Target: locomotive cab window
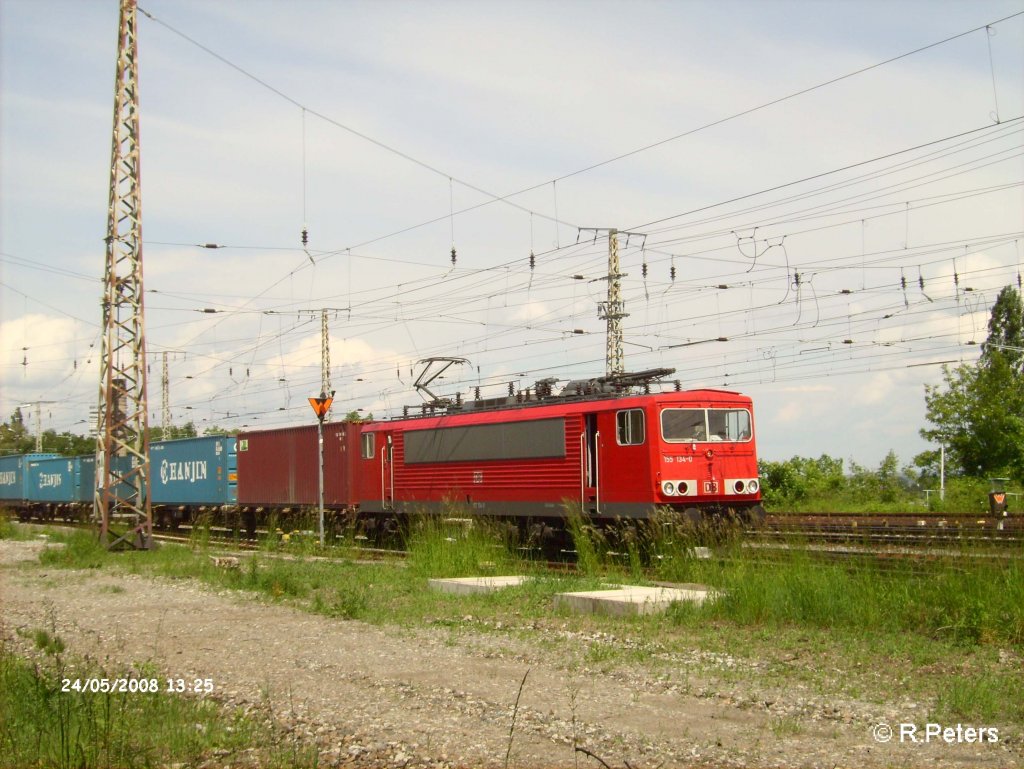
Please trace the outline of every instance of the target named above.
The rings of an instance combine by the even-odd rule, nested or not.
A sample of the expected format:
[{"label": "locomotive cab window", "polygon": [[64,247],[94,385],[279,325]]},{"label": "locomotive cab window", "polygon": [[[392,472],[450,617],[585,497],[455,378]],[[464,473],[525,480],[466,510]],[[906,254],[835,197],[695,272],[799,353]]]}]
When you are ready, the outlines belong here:
[{"label": "locomotive cab window", "polygon": [[709,435],[711,440],[738,442],[749,440],[751,436],[750,413],[744,409],[709,409],[708,416]]},{"label": "locomotive cab window", "polygon": [[364,459],[370,459],[374,457],[375,451],[375,433],[364,433],[361,437],[361,457]]},{"label": "locomotive cab window", "polygon": [[705,442],[745,442],[750,440],[752,436],[750,412],[745,409],[665,409],[662,413],[662,434],[665,441],[670,443]]},{"label": "locomotive cab window", "polygon": [[694,442],[705,441],[707,434],[705,420],[705,413],[703,409],[665,409],[662,413],[662,431],[664,439],[669,442]]},{"label": "locomotive cab window", "polygon": [[640,409],[631,409],[616,412],[617,440],[619,445],[639,445],[645,442],[645,426],[644,411]]}]

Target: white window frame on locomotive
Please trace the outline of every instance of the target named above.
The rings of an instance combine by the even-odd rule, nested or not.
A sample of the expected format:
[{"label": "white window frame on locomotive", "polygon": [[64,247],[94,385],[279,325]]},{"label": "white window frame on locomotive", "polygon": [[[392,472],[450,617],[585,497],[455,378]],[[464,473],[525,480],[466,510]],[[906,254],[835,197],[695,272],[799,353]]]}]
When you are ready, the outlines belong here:
[{"label": "white window frame on locomotive", "polygon": [[375,455],[375,433],[371,432],[364,432],[361,437],[361,459],[373,459]]},{"label": "white window frame on locomotive", "polygon": [[[646,440],[646,415],[643,408],[621,410],[616,412],[616,441],[618,446],[628,446],[643,445]],[[634,440],[633,420],[631,416],[638,413],[640,414],[639,427],[639,440]],[[626,440],[622,440],[624,436]]]},{"label": "white window frame on locomotive", "polygon": [[[753,420],[749,409],[741,407],[722,407],[700,408],[670,407],[662,409],[660,419],[662,440],[668,443],[684,444],[689,443],[747,443],[753,440]],[[666,436],[665,425],[665,413],[674,411],[703,412],[703,422],[704,438],[670,438]],[[745,437],[732,440],[727,437],[711,437],[709,413],[714,412],[742,412],[746,414],[746,429],[737,432]]]}]

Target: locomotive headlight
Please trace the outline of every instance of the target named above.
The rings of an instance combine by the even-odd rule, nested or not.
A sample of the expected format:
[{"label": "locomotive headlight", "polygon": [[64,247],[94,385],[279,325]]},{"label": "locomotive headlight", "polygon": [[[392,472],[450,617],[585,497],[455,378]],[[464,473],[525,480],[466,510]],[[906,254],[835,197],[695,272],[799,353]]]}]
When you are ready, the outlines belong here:
[{"label": "locomotive headlight", "polygon": [[675,495],[676,491],[676,488],[674,483],[670,481],[667,481],[662,484],[663,493],[669,496]]},{"label": "locomotive headlight", "polygon": [[746,488],[746,483],[742,480],[738,480],[734,482],[733,488],[736,493],[743,493]]},{"label": "locomotive headlight", "polygon": [[689,490],[689,484],[685,481],[679,481],[677,489],[680,495],[686,495]]},{"label": "locomotive headlight", "polygon": [[747,489],[749,493],[754,494],[759,490],[759,482],[757,479],[753,479],[748,482]]}]

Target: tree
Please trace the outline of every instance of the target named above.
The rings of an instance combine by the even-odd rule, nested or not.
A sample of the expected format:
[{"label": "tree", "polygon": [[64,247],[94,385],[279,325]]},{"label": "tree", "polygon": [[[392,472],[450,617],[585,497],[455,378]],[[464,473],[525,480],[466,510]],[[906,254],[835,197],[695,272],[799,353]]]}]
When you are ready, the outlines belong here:
[{"label": "tree", "polygon": [[[33,453],[36,449],[36,439],[26,426],[20,409],[16,409],[6,424],[0,424],[0,455]],[[50,429],[42,432],[41,447],[43,452],[70,456],[95,453],[95,439],[83,436],[67,431],[58,434],[55,430]]]},{"label": "tree", "polygon": [[846,485],[842,459],[838,459],[825,455],[815,459],[796,456],[781,462],[775,462],[763,459],[759,461],[759,475],[761,476],[766,494],[770,495],[769,505],[790,505],[816,498],[834,496]]},{"label": "tree", "polygon": [[979,363],[982,367],[994,365],[1001,359],[1018,375],[1024,375],[1024,303],[1019,292],[1008,285],[1000,292],[993,307],[989,323],[989,335],[982,348],[982,355]]},{"label": "tree", "polygon": [[204,429],[203,434],[205,436],[228,436],[237,435],[238,429],[227,429],[216,425],[212,425]]},{"label": "tree", "polygon": [[[946,447],[948,466],[953,473],[981,477],[1004,475],[1024,477],[1024,309],[1019,292],[1011,286],[1000,292],[993,307],[989,323],[989,333],[977,365],[964,364],[953,369],[943,367],[944,386],[926,385],[927,419],[934,427],[920,430],[922,437]],[[915,457],[915,464],[933,472],[938,463],[938,451],[929,451]]]},{"label": "tree", "polygon": [[13,413],[7,423],[0,425],[0,454],[21,454],[33,451],[35,443],[24,423],[24,419],[19,407]]}]

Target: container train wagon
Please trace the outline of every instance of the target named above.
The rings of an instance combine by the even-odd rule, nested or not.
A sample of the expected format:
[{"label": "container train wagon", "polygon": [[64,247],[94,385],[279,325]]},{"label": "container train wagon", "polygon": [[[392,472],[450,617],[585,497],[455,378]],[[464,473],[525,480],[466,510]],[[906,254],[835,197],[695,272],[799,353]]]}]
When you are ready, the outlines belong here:
[{"label": "container train wagon", "polygon": [[[155,442],[150,445],[152,503],[155,524],[170,526],[189,520],[198,513],[233,509],[237,501],[237,470],[235,466],[235,438],[228,436],[210,436],[197,438]],[[91,515],[95,488],[95,455],[60,457],[50,454],[30,454],[0,458],[0,505],[16,510],[21,518],[85,520]],[[115,463],[124,465],[130,458],[115,458]]]},{"label": "container train wagon", "polygon": [[[324,504],[334,514],[357,514],[371,526],[391,526],[405,515],[459,508],[470,514],[520,521],[560,520],[570,504],[596,520],[643,519],[662,507],[695,521],[706,515],[729,515],[757,520],[763,517],[751,399],[738,393],[705,389],[639,395],[599,393],[580,397],[536,396],[469,402],[442,413],[385,421],[325,423],[324,427]],[[199,512],[217,510],[235,516],[251,532],[274,516],[283,522],[289,514],[318,507],[318,439],[315,425],[242,432],[236,438],[215,436],[151,444],[153,517],[157,523],[180,523]],[[22,508],[27,503],[54,512],[71,503],[52,486],[34,485],[32,472],[19,477],[21,499],[12,499],[0,483],[0,504]],[[80,508],[91,502],[91,476],[84,469],[85,458],[75,458],[84,468],[59,489],[73,492]],[[6,478],[4,468],[19,457],[0,460],[0,482]],[[72,462],[68,459],[21,459],[25,462]]]}]

